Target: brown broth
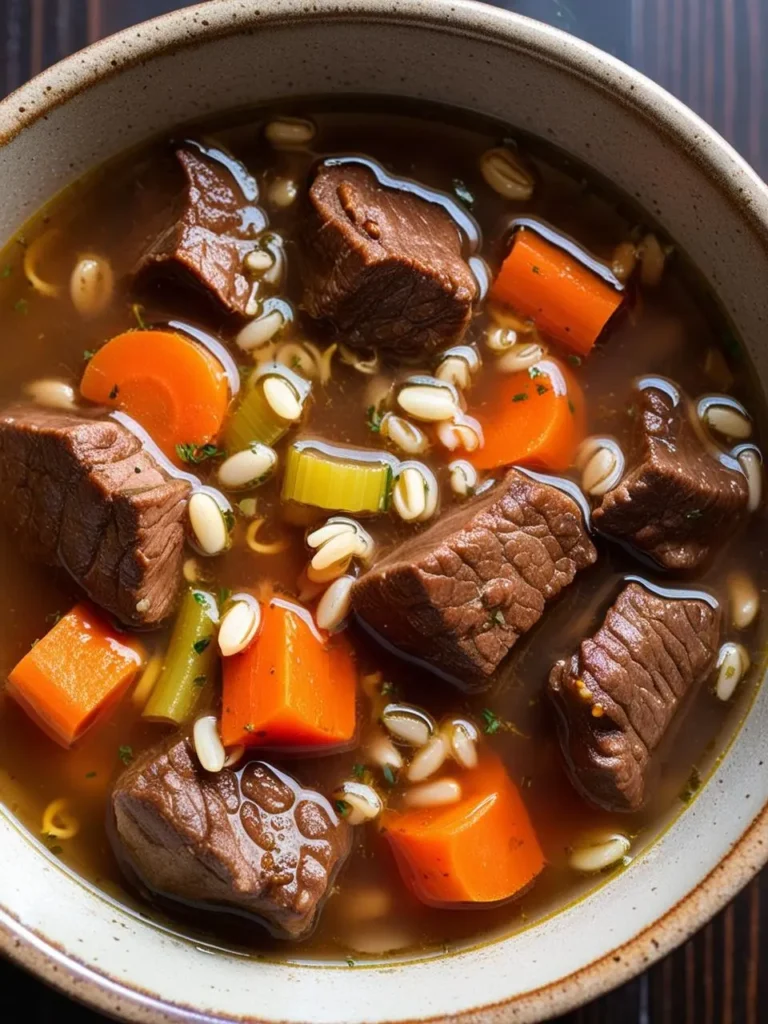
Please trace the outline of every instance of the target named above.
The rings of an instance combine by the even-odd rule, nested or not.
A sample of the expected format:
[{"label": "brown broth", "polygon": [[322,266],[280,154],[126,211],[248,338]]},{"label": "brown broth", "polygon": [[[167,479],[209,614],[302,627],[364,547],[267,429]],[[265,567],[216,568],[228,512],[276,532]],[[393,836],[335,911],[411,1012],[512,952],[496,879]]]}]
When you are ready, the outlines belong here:
[{"label": "brown broth", "polygon": [[[633,816],[610,815],[585,805],[565,778],[544,685],[550,666],[596,627],[626,573],[673,585],[620,548],[600,540],[598,565],[582,574],[508,657],[489,692],[467,696],[384,652],[356,628],[351,630],[362,672],[382,672],[400,698],[423,706],[436,716],[461,713],[479,720],[486,707],[516,727],[488,739],[521,787],[549,864],[530,892],[509,905],[474,911],[428,909],[409,895],[400,881],[386,844],[372,828],[358,830],[356,848],[325,907],[313,938],[289,954],[298,958],[377,956],[387,944],[406,953],[434,953],[509,932],[554,911],[605,879],[579,879],[567,866],[568,850],[580,834],[598,826],[631,833],[635,857],[678,812],[694,765],[704,776],[723,749],[750,701],[759,674],[754,670],[731,706],[722,706],[707,689],[699,692],[665,751],[649,806]],[[76,385],[85,366],[83,353],[136,324],[129,277],[143,246],[153,236],[180,185],[166,139],[100,169],[56,198],[0,255],[0,311],[6,340],[0,399],[14,399],[28,381],[41,376],[63,377]],[[539,175],[535,195],[529,204],[505,203],[483,183],[476,166],[482,152],[508,134],[497,125],[445,111],[351,101],[342,112],[318,101],[295,109],[319,125],[314,155],[272,152],[259,141],[263,112],[249,112],[183,131],[229,147],[255,173],[290,175],[303,183],[314,158],[323,153],[363,153],[397,173],[450,193],[459,180],[477,197],[472,211],[483,231],[482,254],[494,268],[514,216],[536,216],[572,237],[602,259],[648,219],[624,197],[535,139],[519,140]],[[708,349],[720,348],[734,378],[730,393],[745,403],[758,422],[757,444],[765,433],[765,407],[755,380],[719,309],[680,253],[674,254],[659,289],[645,292],[586,362],[575,370],[588,398],[589,430],[625,438],[625,409],[633,378],[653,373],[671,378],[693,397],[719,389],[705,370]],[[43,840],[65,865],[135,908],[141,905],[124,889],[105,831],[108,794],[121,768],[120,747],[137,753],[165,734],[165,728],[143,722],[129,698],[68,752],[46,738],[12,700],[0,697],[0,798],[33,835],[39,835],[42,812],[50,800],[66,795],[82,825],[72,841]],[[66,575],[23,562],[6,535],[0,534],[5,583],[0,597],[1,679],[78,595]],[[266,516],[265,537],[290,536],[290,552],[268,558],[245,548],[241,519],[232,549],[215,563],[213,586],[253,589],[266,580],[293,594],[307,555],[300,528],[283,522],[277,481],[258,490],[259,516]],[[330,386],[316,395],[300,435],[368,448],[382,445],[365,421],[370,379],[336,361]],[[681,582],[708,590],[725,603],[725,574],[738,566],[747,570],[763,591],[768,571],[762,510],[723,546],[704,571]],[[252,924],[142,907],[142,912],[203,942],[229,945],[261,955],[288,952]],[[67,281],[76,258],[93,250],[110,258],[118,283],[111,307],[95,321],[82,320],[67,298]],[[236,329],[188,294],[160,287],[142,297],[140,315],[148,324],[180,319],[230,343]],[[277,759],[280,767],[327,791],[351,772],[355,751],[320,759]],[[63,287],[60,300],[39,296],[25,281],[21,267],[25,247],[46,233],[51,241],[40,250],[38,273]],[[301,225],[299,212],[288,210],[271,215],[271,227],[286,239],[290,275],[281,293],[297,303],[300,292],[292,252]],[[392,907],[373,928],[356,920],[361,889],[382,887]],[[365,521],[381,554],[413,530],[389,516]],[[493,381],[492,358],[488,358],[468,401],[470,413],[487,401]],[[761,620],[742,639],[757,666],[762,659],[766,630]],[[426,459],[441,480],[443,508],[454,501],[447,486],[446,459],[432,452]],[[294,338],[317,338],[312,321],[300,318],[292,327]],[[488,321],[482,313],[474,319],[466,341],[480,342]],[[167,638],[163,632],[145,637],[149,649],[162,650]]]}]

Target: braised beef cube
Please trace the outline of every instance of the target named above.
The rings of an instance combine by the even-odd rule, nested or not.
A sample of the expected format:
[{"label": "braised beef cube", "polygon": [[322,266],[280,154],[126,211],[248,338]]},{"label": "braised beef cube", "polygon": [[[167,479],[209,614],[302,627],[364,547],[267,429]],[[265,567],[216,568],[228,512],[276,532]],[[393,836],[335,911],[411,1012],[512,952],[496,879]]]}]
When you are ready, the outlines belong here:
[{"label": "braised beef cube", "polygon": [[0,520],[12,531],[24,555],[66,569],[94,601],[129,626],[159,625],[173,609],[180,585],[184,539],[184,516],[189,484],[169,477],[131,432],[114,420],[101,420],[19,404],[0,413]]},{"label": "braised beef cube", "polygon": [[574,784],[591,802],[609,810],[632,811],[642,806],[646,797],[646,786],[655,753],[684,701],[713,670],[719,645],[720,611],[714,602],[682,596],[678,598],[661,597],[632,582],[623,589],[597,632],[581,643],[578,653],[554,665],[549,680],[549,692],[559,713],[561,744]]},{"label": "braised beef cube", "polygon": [[434,526],[398,547],[357,581],[352,590],[352,605],[358,617],[387,643],[408,655],[418,658],[455,682],[474,685],[487,679],[518,639],[538,621],[548,603],[573,581],[577,571],[594,563],[597,554],[585,530],[581,509],[566,492],[513,469],[500,484],[471,502],[443,515]]},{"label": "braised beef cube", "polygon": [[594,526],[604,533],[627,541],[669,569],[693,569],[706,559],[713,546],[721,543],[735,528],[746,511],[748,496],[747,480],[733,460],[727,466],[719,452],[709,447],[690,422],[692,411],[686,398],[652,386],[635,389],[632,408],[636,411],[631,468],[619,485],[607,493],[593,515]]},{"label": "braised beef cube", "polygon": [[187,181],[180,212],[150,245],[136,267],[139,277],[160,273],[200,287],[228,312],[247,316],[254,283],[245,268],[244,259],[255,247],[255,237],[266,225],[266,219],[257,205],[258,191],[256,183],[241,166],[239,175],[242,185],[222,162],[206,154],[205,150],[190,143],[177,149],[176,156],[185,174]]},{"label": "braised beef cube", "polygon": [[372,171],[361,164],[321,165],[309,191],[311,213],[304,234],[305,276],[304,306],[313,317],[330,319],[349,346],[378,349],[400,359],[415,359],[460,340],[468,324],[477,292],[476,282],[461,253],[461,236],[455,223],[441,206],[406,191],[381,186]]},{"label": "braised beef cube", "polygon": [[254,915],[279,937],[300,938],[310,931],[337,872],[351,848],[351,830],[320,793],[302,788],[294,779],[263,762],[251,762],[237,772],[226,769],[213,775],[202,770],[188,741],[176,737],[146,754],[119,776],[112,797],[114,820],[112,839],[118,859],[130,875],[154,894],[211,909],[230,910]]}]

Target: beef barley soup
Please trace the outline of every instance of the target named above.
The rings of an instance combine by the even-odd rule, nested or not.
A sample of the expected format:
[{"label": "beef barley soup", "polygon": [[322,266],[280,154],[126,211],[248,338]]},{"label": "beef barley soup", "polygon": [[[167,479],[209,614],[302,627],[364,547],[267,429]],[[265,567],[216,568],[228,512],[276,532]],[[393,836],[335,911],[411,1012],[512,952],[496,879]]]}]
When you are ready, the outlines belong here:
[{"label": "beef barley soup", "polygon": [[183,129],[101,169],[60,195],[9,244],[0,259],[0,302],[6,341],[0,413],[0,539],[5,576],[1,599],[0,796],[52,857],[126,903],[199,941],[264,954],[356,960],[441,951],[501,935],[558,909],[628,865],[683,808],[726,746],[756,686],[765,633],[759,602],[767,578],[761,454],[765,410],[740,343],[683,255],[630,200],[535,140],[440,109],[355,102],[252,111]]}]

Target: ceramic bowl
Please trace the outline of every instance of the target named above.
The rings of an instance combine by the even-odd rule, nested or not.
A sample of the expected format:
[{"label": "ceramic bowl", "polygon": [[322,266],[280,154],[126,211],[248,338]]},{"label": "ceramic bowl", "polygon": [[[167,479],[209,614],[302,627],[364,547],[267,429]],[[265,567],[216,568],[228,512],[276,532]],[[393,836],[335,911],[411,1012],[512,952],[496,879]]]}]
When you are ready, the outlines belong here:
[{"label": "ceramic bowl", "polygon": [[[72,179],[128,146],[206,113],[291,95],[376,93],[435,100],[502,119],[511,125],[540,135],[595,168],[652,212],[668,235],[690,255],[714,289],[750,351],[757,373],[767,382],[765,283],[768,279],[768,193],[759,179],[725,142],[686,108],[636,72],[576,39],[527,19],[459,0],[325,0],[313,5],[300,0],[218,0],[136,27],[88,48],[42,74],[0,104],[0,239],[6,239],[29,214]],[[762,864],[768,851],[768,773],[763,766],[764,738],[768,732],[768,689],[758,693],[723,760],[688,809],[626,870],[565,910],[499,942],[419,962],[353,967],[303,966],[251,960],[186,941],[122,907],[67,872],[7,815],[0,815],[0,948],[41,977],[106,1012],[135,1021],[371,1022],[436,1019],[531,1022],[568,1009],[627,979],[679,943],[728,900]]]}]

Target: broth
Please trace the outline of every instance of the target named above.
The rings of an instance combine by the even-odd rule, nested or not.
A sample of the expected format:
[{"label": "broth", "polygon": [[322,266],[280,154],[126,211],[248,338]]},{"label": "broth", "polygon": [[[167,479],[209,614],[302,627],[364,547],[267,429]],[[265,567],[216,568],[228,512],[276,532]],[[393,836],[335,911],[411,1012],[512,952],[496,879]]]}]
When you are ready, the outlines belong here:
[{"label": "broth", "polygon": [[[467,911],[425,906],[405,889],[384,837],[371,827],[355,829],[354,848],[313,933],[301,946],[285,947],[250,922],[159,905],[149,910],[126,891],[104,828],[111,788],[126,764],[169,731],[144,719],[129,695],[68,751],[49,740],[6,693],[0,699],[0,795],[8,808],[35,836],[51,800],[66,796],[81,825],[77,836],[67,840],[43,838],[52,855],[96,885],[198,940],[262,955],[358,960],[389,953],[429,955],[507,933],[561,907],[611,875],[582,877],[569,868],[569,854],[579,836],[596,829],[629,833],[634,858],[683,807],[727,743],[758,682],[755,667],[727,708],[703,685],[664,744],[650,799],[641,811],[622,816],[591,807],[572,787],[563,766],[544,682],[555,660],[569,655],[597,628],[625,576],[638,576],[655,584],[703,589],[728,608],[727,575],[736,568],[746,570],[762,592],[767,575],[764,512],[760,510],[722,544],[703,570],[681,575],[665,574],[614,543],[598,537],[599,561],[579,576],[514,647],[483,693],[461,692],[384,650],[355,623],[348,627],[361,675],[380,672],[396,698],[426,708],[436,719],[449,714],[489,722],[486,708],[504,725],[483,741],[495,748],[522,793],[548,864],[532,888],[512,903]],[[7,336],[0,398],[12,401],[33,378],[56,377],[78,384],[90,352],[118,333],[144,323],[196,330],[223,342],[241,365],[250,361],[233,343],[238,327],[193,293],[162,284],[135,295],[131,276],[140,253],[159,228],[179,193],[179,174],[166,138],[102,167],[57,198],[0,254],[0,301]],[[268,111],[246,111],[177,132],[229,150],[264,184],[278,175],[304,184],[316,160],[325,154],[363,154],[391,172],[452,195],[473,196],[471,212],[482,230],[481,256],[498,268],[514,220],[524,215],[546,223],[608,263],[617,244],[654,225],[626,197],[534,138],[515,137],[536,171],[536,188],[530,202],[509,203],[485,184],[477,166],[482,153],[509,135],[503,126],[439,109],[359,100],[342,109],[318,100],[285,108],[317,125],[312,149],[270,150],[260,130]],[[766,409],[746,359],[718,307],[680,251],[673,253],[658,289],[641,289],[637,300],[590,356],[573,368],[587,396],[588,431],[628,442],[625,411],[634,379],[652,374],[672,379],[692,397],[722,389],[712,377],[710,352],[719,352],[732,380],[727,392],[746,406],[757,423],[755,443],[762,441]],[[0,596],[0,676],[4,679],[26,652],[77,599],[80,591],[66,574],[23,560],[10,533],[0,532],[5,585]],[[248,521],[239,515],[230,551],[206,563],[210,587],[242,591],[267,581],[292,596],[307,559],[302,527],[284,522],[278,476],[256,491],[264,539],[289,538],[289,548],[273,556],[257,555],[244,544]],[[365,449],[382,446],[365,414],[372,379],[337,361],[299,436]],[[95,251],[109,259],[117,282],[112,302],[99,317],[83,320],[65,293],[75,258]],[[267,759],[325,794],[351,773],[361,754],[355,749],[322,757]],[[285,239],[288,273],[280,294],[298,309],[301,285],[296,254],[304,213],[300,203],[269,211],[270,229]],[[486,357],[469,399],[469,411],[482,410],[491,398],[497,371],[483,344],[489,316],[481,310],[473,318],[463,343],[476,344]],[[364,520],[380,556],[414,531],[391,515]],[[26,282],[22,266],[26,250],[44,236],[37,267],[41,278],[63,285],[60,298],[43,297]],[[445,485],[447,458],[434,448],[419,458],[439,474],[444,508],[457,502]],[[739,638],[758,667],[766,638],[761,618]],[[285,336],[327,343],[312,319],[297,314]],[[215,485],[216,461],[184,469]],[[148,652],[165,650],[167,629],[145,635]],[[367,898],[381,902],[374,921],[359,919]],[[400,379],[414,370],[395,367],[380,372]]]}]

